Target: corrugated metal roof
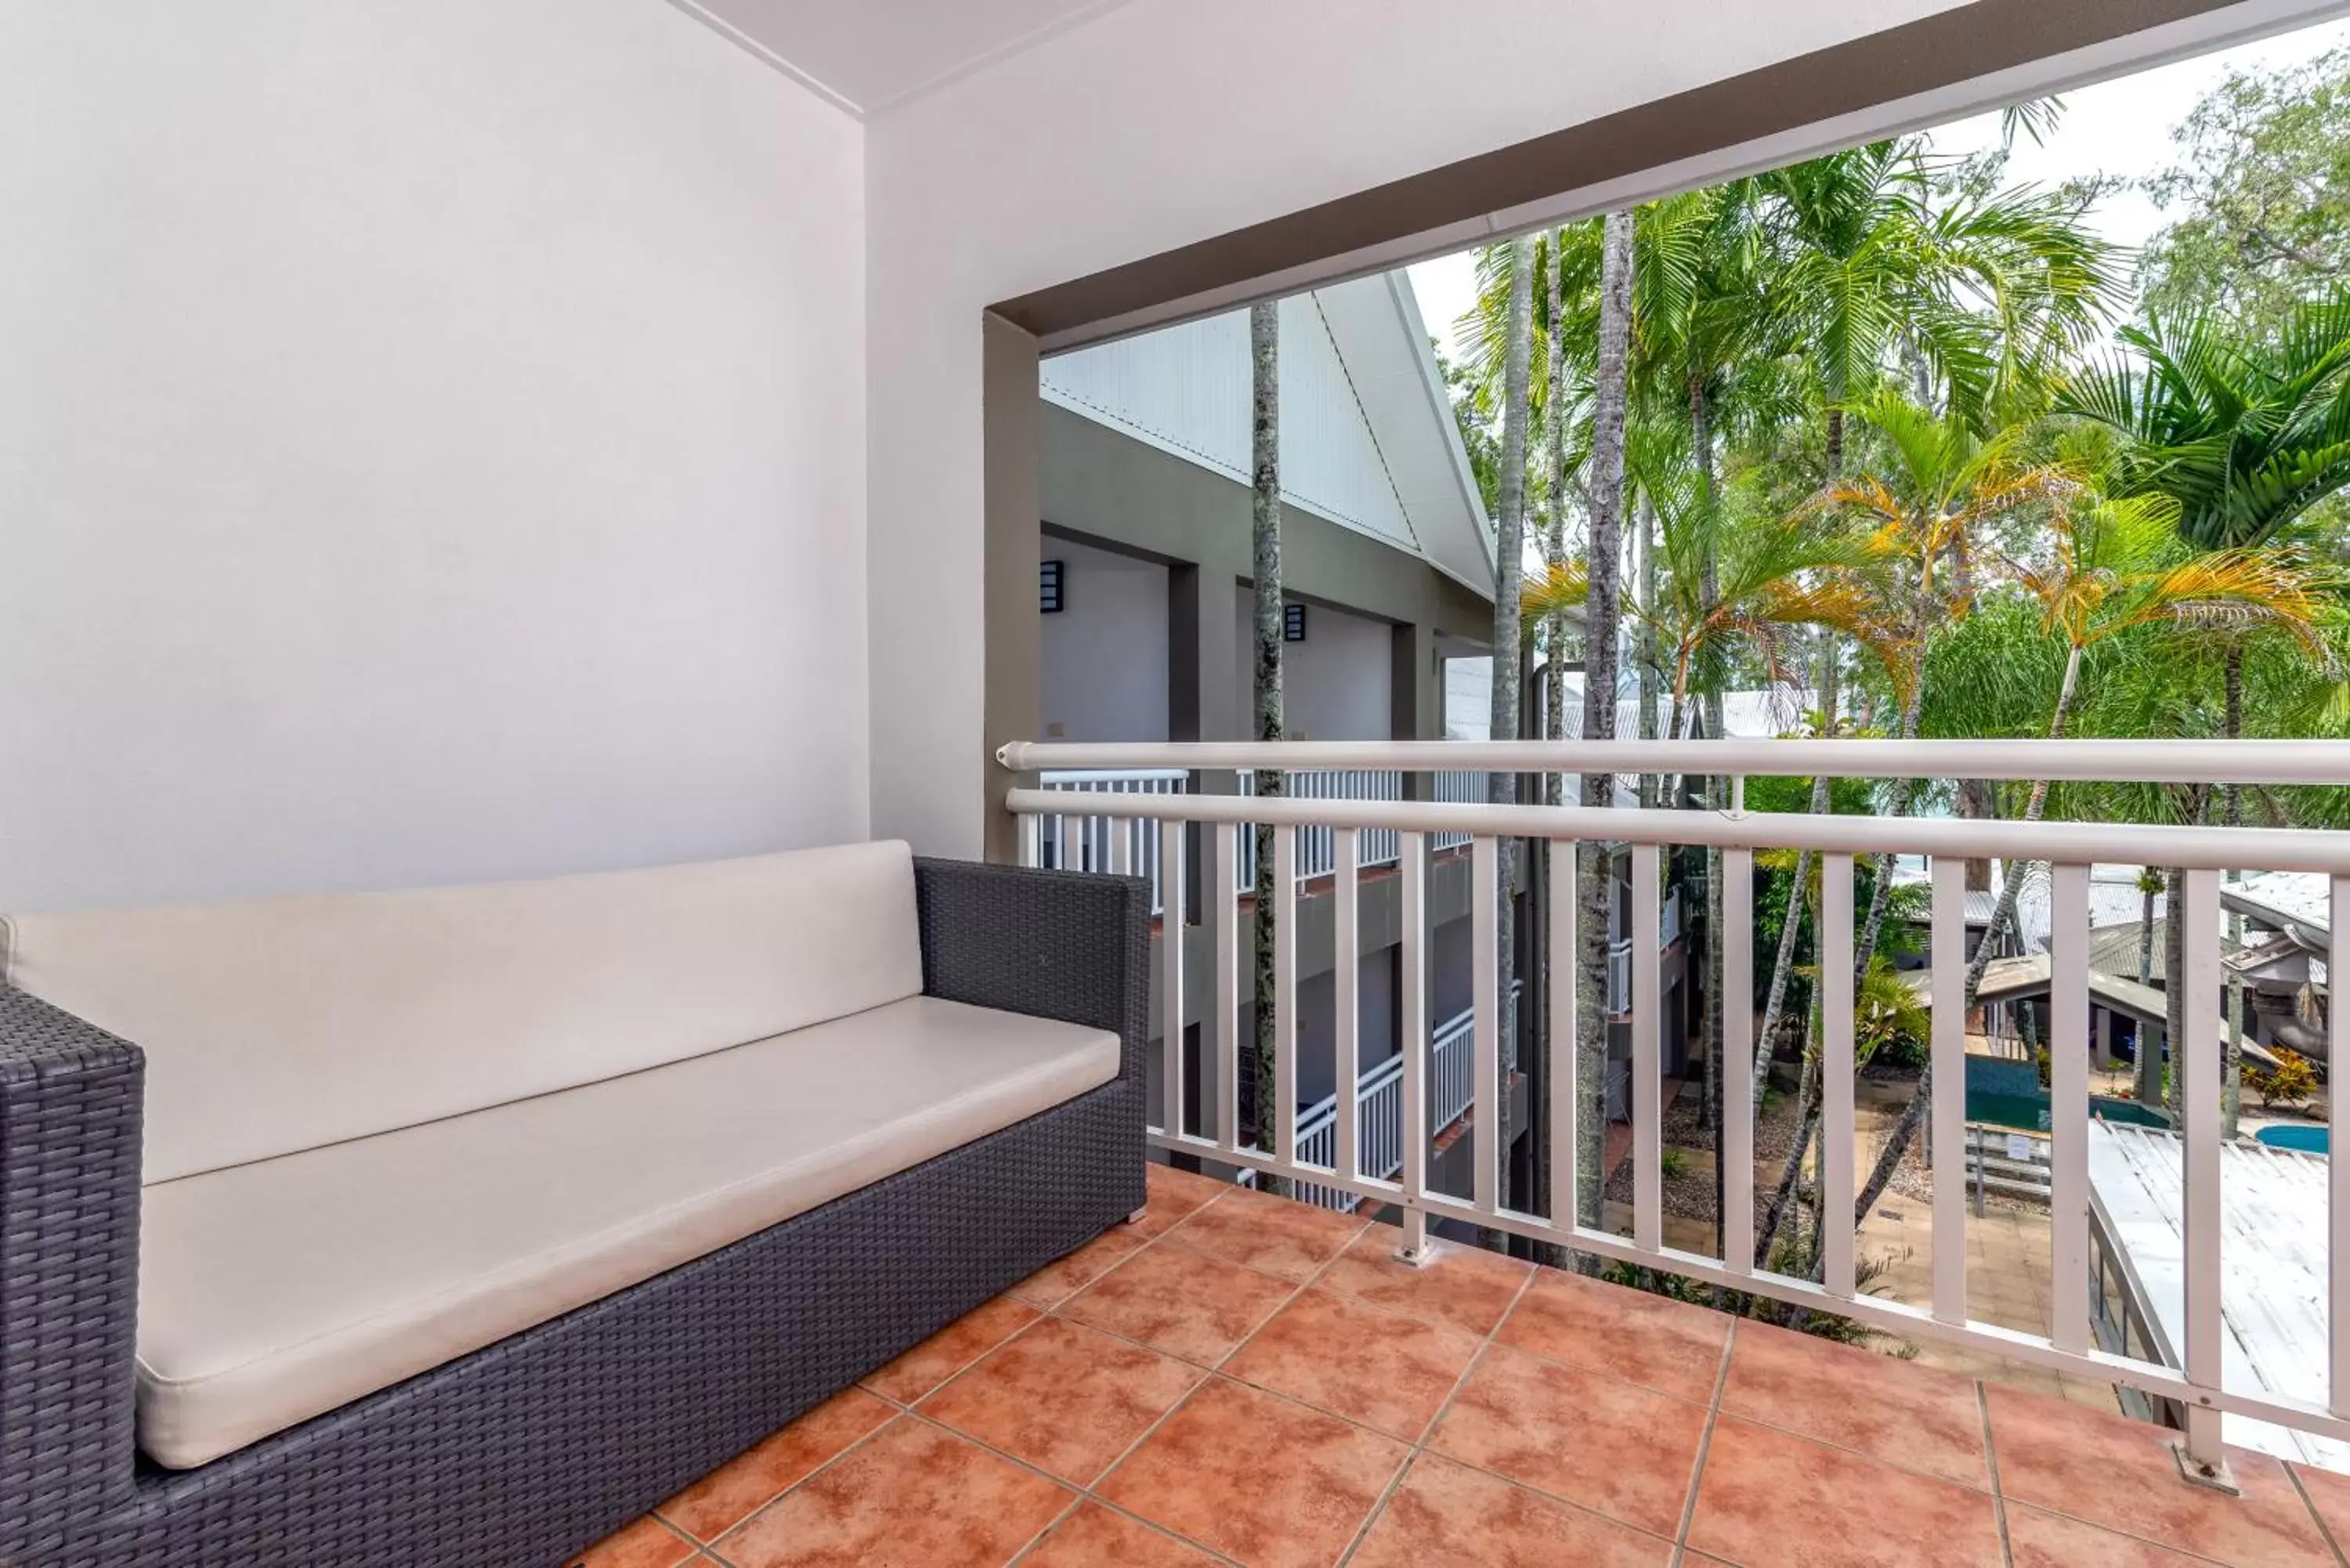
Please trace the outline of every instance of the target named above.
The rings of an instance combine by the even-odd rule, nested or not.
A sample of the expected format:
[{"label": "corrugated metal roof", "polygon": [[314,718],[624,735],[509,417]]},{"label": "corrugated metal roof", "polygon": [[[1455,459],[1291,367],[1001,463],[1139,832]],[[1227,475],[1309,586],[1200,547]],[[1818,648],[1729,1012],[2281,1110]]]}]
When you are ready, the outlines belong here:
[{"label": "corrugated metal roof", "polygon": [[[2227,1388],[2324,1402],[2327,1394],[2328,1160],[2256,1144],[2230,1143],[2222,1147],[2221,1311],[2225,1327],[2223,1374]],[[2184,1345],[2183,1169],[2178,1135],[2158,1129],[2092,1122],[2088,1149],[2093,1201],[2106,1231],[2122,1251],[2161,1335],[2175,1348]],[[2350,1469],[2350,1444],[2230,1414],[2223,1416],[2223,1436],[2230,1443],[2334,1469]]]},{"label": "corrugated metal roof", "polygon": [[2327,877],[2313,873],[2254,872],[2234,884],[2222,884],[2222,902],[2258,920],[2272,925],[2291,924],[2302,928],[2303,934],[2322,940],[2330,931],[2330,889]]},{"label": "corrugated metal roof", "polygon": [[[2143,921],[2132,920],[2091,929],[2089,961],[2092,971],[2136,981],[2139,970]],[[2158,916],[2153,923],[2151,963],[2152,982],[2158,986],[2168,982],[2165,953],[2168,917]],[[2224,929],[2219,937],[2223,960],[2241,951],[2243,944],[2226,936]]]}]

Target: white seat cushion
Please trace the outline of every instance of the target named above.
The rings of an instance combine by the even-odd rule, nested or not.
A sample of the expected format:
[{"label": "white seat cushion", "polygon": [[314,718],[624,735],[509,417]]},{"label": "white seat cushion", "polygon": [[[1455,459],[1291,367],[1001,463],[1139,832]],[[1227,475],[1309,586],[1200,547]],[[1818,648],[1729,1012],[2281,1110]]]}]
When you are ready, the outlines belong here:
[{"label": "white seat cushion", "polygon": [[152,1183],[404,1127],[680,1061],[912,997],[923,983],[910,851],[891,841],[504,884],[224,901],[151,909],[23,915],[0,919],[0,978],[138,1044],[147,1055],[144,1177]]},{"label": "white seat cushion", "polygon": [[1117,1076],[1120,1042],[1112,1033],[919,996],[806,1029],[635,1074],[431,1123],[151,1186],[143,1193],[137,1419],[141,1448],[161,1465],[189,1468],[625,1287],[1058,1104]]}]

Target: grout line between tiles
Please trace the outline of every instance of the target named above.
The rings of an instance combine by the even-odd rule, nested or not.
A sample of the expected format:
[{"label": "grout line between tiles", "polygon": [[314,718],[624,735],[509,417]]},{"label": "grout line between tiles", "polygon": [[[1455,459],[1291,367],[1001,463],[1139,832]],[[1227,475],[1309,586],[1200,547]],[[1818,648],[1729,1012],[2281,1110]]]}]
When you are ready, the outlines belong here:
[{"label": "grout line between tiles", "polygon": [[2350,1560],[2345,1554],[2344,1545],[2336,1539],[2322,1513],[2316,1507],[2303,1481],[2296,1463],[2285,1462],[2282,1467],[2291,1483],[2318,1530],[2321,1538],[2334,1555],[2337,1564]]},{"label": "grout line between tiles", "polygon": [[1988,1398],[1981,1379],[1972,1380],[1981,1429],[1991,1494],[2003,1564],[2008,1568],[2012,1568],[2013,1553],[2008,1525],[2003,1494],[1988,1406]]},{"label": "grout line between tiles", "polygon": [[1420,1430],[1419,1437],[1409,1443],[1406,1459],[1366,1516],[1339,1560],[1340,1568],[1350,1563],[1423,1455],[1434,1451],[1427,1446],[1496,1340],[1494,1336],[1525,1294],[1536,1274],[1536,1268],[1531,1266],[1521,1278],[1508,1303],[1482,1336],[1450,1390]]},{"label": "grout line between tiles", "polygon": [[1673,1540],[1672,1568],[1679,1568],[1688,1555],[1688,1538],[1694,1520],[1704,1468],[1709,1458],[1711,1442],[1718,1422],[1731,1361],[1735,1351],[1740,1320],[1731,1317],[1730,1333],[1725,1336],[1712,1391],[1691,1469],[1680,1519]]}]

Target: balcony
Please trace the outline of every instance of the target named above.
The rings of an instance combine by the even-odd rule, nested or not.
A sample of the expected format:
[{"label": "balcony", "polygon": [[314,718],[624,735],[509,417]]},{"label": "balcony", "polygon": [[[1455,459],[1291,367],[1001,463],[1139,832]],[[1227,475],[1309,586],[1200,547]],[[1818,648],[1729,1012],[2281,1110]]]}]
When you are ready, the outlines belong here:
[{"label": "balcony", "polygon": [[1147,1214],[1017,1286],[587,1553],[579,1568],[920,1564],[926,1568],[1261,1565],[1264,1568],[1419,1568],[1419,1564],[1734,1564],[1756,1568],[1892,1564],[2088,1568],[2106,1563],[2330,1564],[2350,1522],[2350,1480],[2241,1450],[2228,1455],[2241,1497],[2183,1484],[2162,1428],[1471,1249],[1441,1247],[1419,1268],[1395,1261],[1398,1230],[1154,1166]]},{"label": "balcony", "polygon": [[[1324,1118],[1274,1127],[1271,1148],[1241,1141],[1231,1070],[1211,1074],[1213,1104],[1191,1106],[1170,1055],[1151,1142],[1168,1154],[1274,1177],[1334,1207],[1399,1215],[1406,1254],[1419,1256],[1435,1231],[1568,1250],[1712,1291],[1768,1299],[1953,1355],[2018,1363],[2075,1386],[2114,1386],[2183,1430],[2164,1437],[2202,1482],[2230,1485],[2225,1442],[2350,1437],[2349,1310],[2304,1312],[2290,1373],[2239,1366],[2223,1279],[2262,1271],[2265,1242],[2222,1201],[2221,876],[2241,869],[2330,877],[2338,911],[2350,908],[2350,835],[2255,828],[1496,805],[1423,798],[1302,796],[1275,800],[1014,788],[1007,799],[1031,857],[1042,852],[1044,821],[1102,817],[1111,843],[1156,844],[1164,863],[1205,856],[1195,958],[1213,971],[1200,1049],[1219,1064],[1236,1064],[1242,1043],[1239,862],[1254,823],[1272,826],[1275,863],[1274,1081],[1285,1093],[1299,1075],[1297,870],[1310,835],[1328,834],[1335,928],[1352,933],[1367,845],[1394,844],[1402,1061],[1392,1085],[1342,1075]],[[1717,1067],[1722,1122],[1710,1147],[1666,1148],[1668,1113],[1681,1086],[1665,1075],[1665,946],[1677,919],[1664,877],[1669,853],[1687,846],[1717,851],[1725,908],[1754,909],[1759,854],[1803,848],[1816,857],[1817,976],[1854,976],[1863,865],[1918,855],[1929,859],[1933,950],[1964,953],[1969,860],[2036,864],[2048,889],[2048,1225],[2037,1270],[2039,1321],[1994,1323],[1974,1315],[1986,1269],[1969,1245],[1966,1096],[1914,1089],[1929,1191],[1909,1193],[1931,1267],[1906,1268],[1867,1251],[1857,1206],[1866,1160],[1855,1104],[1860,1061],[1856,983],[1822,985],[1817,1041],[1819,1153],[1805,1179],[1811,1231],[1799,1265],[1762,1252],[1775,1165],[1757,1166],[1757,1018],[1746,1006],[1724,1007]],[[2206,1087],[2181,1096],[2177,1324],[2159,1341],[2113,1338],[2092,1310],[2090,883],[2099,865],[2179,867],[2190,948],[2178,977],[2187,1024],[2167,1047],[2172,1081]],[[2331,743],[1778,742],[1007,746],[1005,765],[1430,772],[1435,770],[1951,779],[2209,781],[2281,785],[2343,784],[2345,754]],[[1498,940],[1504,844],[1550,846],[1522,864],[1599,849],[1629,864],[1628,913],[1610,917],[1629,972],[1606,1033],[1624,1054],[1599,1057],[1572,985],[1538,983],[1586,962],[1575,878],[1538,875],[1523,894],[1515,974],[1527,984],[1531,1053],[1505,1052]],[[1474,996],[1465,1039],[1475,1140],[1468,1170],[1442,1173],[1429,1015],[1433,847],[1440,834],[1467,838]],[[1968,1021],[1960,965],[1942,963],[1930,975],[1930,1082],[1965,1085]],[[1731,919],[1700,971],[1717,966],[1724,997],[1757,995],[1753,921]],[[2335,1168],[2330,1219],[2292,1244],[2335,1259],[2350,1220],[2350,1185]],[[1704,1212],[1667,1211],[1668,1187],[1687,1203],[1692,1154],[1713,1179]],[[1177,982],[1160,987],[1167,1038],[1191,1023]],[[1165,928],[1191,924],[1182,877],[1168,876]],[[1342,1007],[1330,1049],[1352,1062],[1360,1022]],[[2350,919],[2334,919],[2325,957],[2334,973],[2350,957]],[[1355,993],[1354,941],[1337,941],[1336,994]],[[1388,1102],[1399,1101],[1401,1162],[1391,1163]],[[2334,1012],[2334,1060],[2350,1060],[2350,1030]]]}]

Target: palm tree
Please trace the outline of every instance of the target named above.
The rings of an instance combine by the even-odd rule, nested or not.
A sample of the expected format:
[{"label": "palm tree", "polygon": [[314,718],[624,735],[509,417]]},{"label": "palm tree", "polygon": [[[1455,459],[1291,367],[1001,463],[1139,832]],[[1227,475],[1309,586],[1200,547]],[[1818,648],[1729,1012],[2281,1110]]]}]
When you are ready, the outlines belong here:
[{"label": "palm tree", "polygon": [[[2152,317],[2116,335],[2144,363],[2143,369],[2119,360],[2074,383],[2058,400],[2059,410],[2101,422],[2126,438],[2112,463],[2111,483],[2117,494],[2160,494],[2178,504],[2181,536],[2205,549],[2244,549],[2274,541],[2321,500],[2350,485],[2350,290],[2338,290],[2298,306],[2272,336],[2241,339],[2218,317]],[[2233,637],[2220,640],[2226,737],[2242,734],[2243,640]],[[2166,987],[2168,1033],[2175,1041],[2184,1023],[2182,987]],[[2241,821],[2240,792],[2229,783],[2219,797],[2230,824]],[[2166,875],[2170,909],[2178,909],[2184,877],[2174,868]],[[2232,1106],[2238,1043],[2231,1033],[2228,1079]],[[2166,944],[2176,953],[2181,929],[2174,918]]]},{"label": "palm tree", "polygon": [[[2023,430],[2014,426],[1981,438],[1961,419],[1934,413],[1887,387],[1853,410],[1886,449],[1889,479],[1868,472],[1832,482],[1805,509],[1857,520],[1869,536],[1869,564],[1830,574],[1813,592],[1828,602],[1807,607],[1817,624],[1833,627],[1877,657],[1898,704],[1898,738],[1913,739],[1918,732],[1928,646],[1971,611],[1972,580],[1950,569],[1952,556],[1968,555],[1995,519],[2060,493],[2072,481],[2064,469],[2019,456]],[[1877,952],[1891,891],[1890,856],[1875,861],[1867,911],[1855,950],[1855,985],[1863,981]],[[1888,815],[1908,815],[1917,781],[1896,781]],[[1808,1137],[1799,1133],[1781,1183],[1787,1186],[1804,1157]],[[1870,1182],[1880,1190],[1900,1157],[1881,1161]],[[1920,1081],[1916,1100],[1928,1100],[1931,1070]],[[1767,1033],[1758,1046],[1758,1068],[1767,1063]],[[1806,1044],[1806,1080],[1815,1069],[1815,1053]],[[1797,889],[1803,887],[1806,866],[1798,867]],[[1766,1007],[1765,1028],[1777,1021]]]},{"label": "palm tree", "polygon": [[[1617,210],[1603,219],[1589,488],[1590,506],[1582,737],[1590,742],[1614,738],[1620,603],[1618,571],[1625,464],[1624,440],[1632,327],[1631,289],[1635,258],[1633,216]],[[1601,1210],[1604,1088],[1607,1034],[1605,986],[1613,889],[1613,860],[1607,846],[1593,844],[1585,851],[1578,888],[1577,1012],[1582,1036],[1575,1044],[1578,1086],[1584,1106],[1575,1157],[1582,1222],[1597,1225]],[[1583,805],[1612,805],[1613,774],[1583,774],[1578,792]],[[1552,1042],[1555,1054],[1566,1043]]]},{"label": "palm tree", "polygon": [[[1970,612],[1975,596],[1971,575],[1953,568],[1953,560],[1971,557],[1992,524],[2008,514],[2064,494],[2074,482],[2064,467],[2021,455],[2025,426],[2011,426],[1982,438],[1961,420],[1923,409],[1898,391],[1885,389],[1853,410],[1881,438],[1889,460],[1890,483],[1870,473],[1830,483],[1816,504],[1858,519],[1873,532],[1885,568],[1853,576],[1845,584],[1862,602],[1852,621],[1853,635],[1882,662],[1898,706],[1897,739],[1914,739],[1918,732],[1926,653],[1931,639]],[[1880,858],[1857,954],[1873,953],[1890,886],[1889,857]],[[1895,783],[1888,815],[1907,815],[1918,781]]]},{"label": "palm tree", "polygon": [[2178,504],[2179,535],[2203,549],[2243,548],[2268,543],[2324,497],[2350,485],[2350,289],[2303,306],[2275,337],[2238,340],[2216,318],[2156,319],[2116,334],[2122,344],[2144,361],[2143,369],[2121,360],[2074,381],[2057,400],[2056,409],[2109,425],[2126,438],[2113,460],[2109,485],[2116,495],[2161,494]]},{"label": "palm tree", "polygon": [[[1511,286],[1495,534],[1495,578],[1489,736],[1497,742],[1518,739],[1521,701],[1521,607],[1526,513],[1534,256],[1534,241],[1522,237],[1512,244]],[[1499,842],[1495,942],[1500,1034],[1504,1067],[1514,1065],[1517,1036],[1514,992],[1514,839]],[[1489,801],[1497,805],[1515,805],[1517,775],[1504,770],[1488,773]],[[1508,1115],[1503,1109],[1500,1126],[1478,1133],[1499,1139],[1505,1202],[1509,1141]]]},{"label": "palm tree", "polygon": [[[2043,629],[2064,639],[2065,659],[2047,735],[2061,740],[2079,698],[2084,656],[2099,644],[2137,632],[2197,632],[2211,628],[2270,627],[2293,635],[2322,658],[2324,648],[2316,632],[2326,578],[2306,568],[2293,552],[2274,548],[2199,552],[2182,543],[2177,532],[2177,509],[2168,498],[2142,495],[2052,509],[2045,561],[2014,565],[2016,579],[2043,610]],[[2013,923],[2026,865],[2010,861],[1991,921],[1966,970],[1960,1006],[1970,1009],[2002,935]],[[1930,1066],[1857,1201],[1856,1220],[1869,1211],[1914,1137],[1930,1096]],[[2037,823],[2043,815],[2051,784],[2045,779],[2032,784],[2022,820]]]},{"label": "palm tree", "polygon": [[[1896,352],[1914,364],[1928,392],[1939,380],[1954,417],[1977,423],[1991,409],[2014,407],[2026,389],[2054,376],[2053,350],[2082,340],[2101,321],[2117,285],[2112,253],[2063,202],[2029,189],[1983,191],[1962,185],[1960,200],[1937,208],[1938,187],[1950,182],[1916,140],[1887,140],[1818,158],[1757,178],[1751,186],[1782,337],[1802,344],[1802,360],[1815,369],[1825,417],[1824,469],[1831,489],[1845,477],[1846,408],[1874,384]],[[1758,1097],[1794,957],[1805,866],[1798,866],[1758,1035]],[[1821,734],[1838,732],[1839,639],[1827,630],[1819,651]],[[1809,810],[1827,811],[1831,780],[1814,778]],[[1971,306],[1983,297],[1998,304],[1998,332]],[[2038,134],[2033,114],[2011,123]]]},{"label": "palm tree", "polygon": [[[1256,740],[1270,742],[1284,739],[1283,574],[1279,459],[1279,317],[1277,302],[1262,302],[1251,307],[1253,597],[1253,693]],[[1273,828],[1257,826],[1253,969],[1253,1060],[1258,1147],[1274,1147],[1274,1116],[1295,1115],[1295,1107],[1279,1104],[1275,1055],[1276,982]],[[1257,796],[1270,799],[1284,793],[1284,774],[1277,769],[1263,769],[1255,776]],[[1276,1180],[1266,1182],[1268,1191],[1281,1189]]]}]

